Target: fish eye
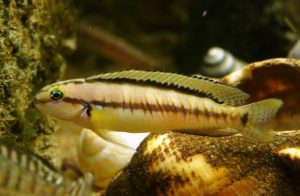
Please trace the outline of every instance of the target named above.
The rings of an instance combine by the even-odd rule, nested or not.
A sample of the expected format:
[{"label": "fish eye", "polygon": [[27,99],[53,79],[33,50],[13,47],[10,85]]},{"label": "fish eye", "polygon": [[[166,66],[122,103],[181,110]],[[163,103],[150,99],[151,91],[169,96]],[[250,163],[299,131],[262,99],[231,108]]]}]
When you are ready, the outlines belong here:
[{"label": "fish eye", "polygon": [[51,99],[56,101],[62,99],[63,97],[63,92],[61,90],[57,89],[53,89],[52,91],[51,89],[50,95]]}]

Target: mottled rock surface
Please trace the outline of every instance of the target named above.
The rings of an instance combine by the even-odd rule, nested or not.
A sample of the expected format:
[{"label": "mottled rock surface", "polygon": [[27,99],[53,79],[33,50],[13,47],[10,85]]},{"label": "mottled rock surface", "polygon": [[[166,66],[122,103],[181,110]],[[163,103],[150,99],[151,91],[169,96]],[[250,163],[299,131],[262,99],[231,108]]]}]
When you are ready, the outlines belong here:
[{"label": "mottled rock surface", "polygon": [[49,135],[54,129],[54,125],[49,122],[36,111],[32,105],[32,96],[44,85],[54,81],[61,77],[65,68],[64,54],[75,49],[76,45],[74,31],[74,12],[68,1],[50,0],[26,0],[22,1],[12,0],[1,0],[0,3],[0,137],[6,141],[28,148],[40,154],[47,154],[48,147],[52,145]]}]

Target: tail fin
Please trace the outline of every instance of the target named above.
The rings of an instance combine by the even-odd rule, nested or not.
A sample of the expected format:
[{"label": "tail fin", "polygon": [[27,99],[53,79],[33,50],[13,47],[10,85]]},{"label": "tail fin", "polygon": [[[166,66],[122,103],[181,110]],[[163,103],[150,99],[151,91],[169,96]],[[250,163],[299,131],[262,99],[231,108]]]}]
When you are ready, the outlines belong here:
[{"label": "tail fin", "polygon": [[264,129],[264,125],[275,116],[278,110],[282,105],[283,103],[281,100],[277,99],[268,99],[264,100],[240,107],[242,111],[243,115],[241,119],[242,124],[241,131],[246,137],[253,138],[253,139],[266,142],[272,140],[273,136],[274,136],[274,132],[270,130],[262,130]]}]

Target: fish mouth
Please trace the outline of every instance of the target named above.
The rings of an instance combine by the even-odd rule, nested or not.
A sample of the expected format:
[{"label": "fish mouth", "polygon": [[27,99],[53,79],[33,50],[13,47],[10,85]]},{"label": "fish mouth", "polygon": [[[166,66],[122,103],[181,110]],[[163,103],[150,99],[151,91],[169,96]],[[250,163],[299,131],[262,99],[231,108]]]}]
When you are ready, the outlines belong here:
[{"label": "fish mouth", "polygon": [[32,102],[34,106],[41,104],[43,104],[51,102],[51,101],[37,97],[36,95],[35,97],[34,97]]},{"label": "fish mouth", "polygon": [[37,107],[42,104],[47,102],[42,100],[35,98],[37,97],[34,97],[32,102],[33,106]]},{"label": "fish mouth", "polygon": [[48,101],[38,99],[35,97],[34,97],[32,102],[32,106],[33,106],[40,111],[42,111],[43,107],[43,103],[44,104],[48,103]]}]

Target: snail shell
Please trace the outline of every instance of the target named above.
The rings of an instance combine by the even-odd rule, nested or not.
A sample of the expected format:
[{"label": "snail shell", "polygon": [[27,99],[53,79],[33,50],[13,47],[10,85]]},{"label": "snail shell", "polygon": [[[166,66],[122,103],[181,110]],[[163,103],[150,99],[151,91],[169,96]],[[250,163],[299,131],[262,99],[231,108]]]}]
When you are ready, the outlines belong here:
[{"label": "snail shell", "polygon": [[111,182],[106,191],[105,195],[295,195],[298,191],[294,179],[282,164],[281,158],[277,154],[281,146],[286,144],[295,145],[300,145],[300,140],[295,140],[292,138],[300,136],[300,131],[291,133],[276,135],[274,143],[254,143],[239,135],[229,136],[220,138],[199,136],[170,132],[163,134],[152,134],[143,142],[127,167]]},{"label": "snail shell", "polygon": [[300,160],[300,149],[299,147],[296,147],[292,148],[286,148],[279,151],[279,155],[283,157],[287,157],[292,160]]},{"label": "snail shell", "polygon": [[299,122],[300,114],[300,61],[295,59],[281,58],[276,58],[263,61],[252,63],[246,66],[241,69],[230,74],[221,79],[222,82],[235,86],[242,90],[250,95],[250,97],[247,101],[247,103],[255,102],[267,98],[280,98],[284,103],[278,112],[276,117],[273,122],[274,127],[278,130],[289,130],[300,129],[300,120]]},{"label": "snail shell", "polygon": [[299,174],[300,174],[300,147],[287,147],[282,149],[278,152],[279,156],[283,159],[284,163],[287,164],[290,169]]},{"label": "snail shell", "polygon": [[214,77],[218,77],[226,75],[231,72],[232,72],[241,68],[245,65],[245,63],[235,57],[229,52],[219,47],[213,47],[208,50],[208,51],[204,58],[205,65],[201,66],[201,73],[208,76]]},{"label": "snail shell", "polygon": [[300,59],[300,41],[299,38],[289,52],[288,55],[289,58]]},{"label": "snail shell", "polygon": [[80,135],[80,138],[77,147],[77,152],[80,169],[84,172],[88,172],[93,174],[94,180],[95,185],[101,188],[105,188],[110,181],[112,177],[116,175],[116,173],[122,170],[124,166],[126,166],[135,152],[137,147],[140,143],[149,133],[133,134],[121,132],[108,132],[104,135],[112,140],[110,141],[106,140],[102,138],[89,129],[83,129]]}]

